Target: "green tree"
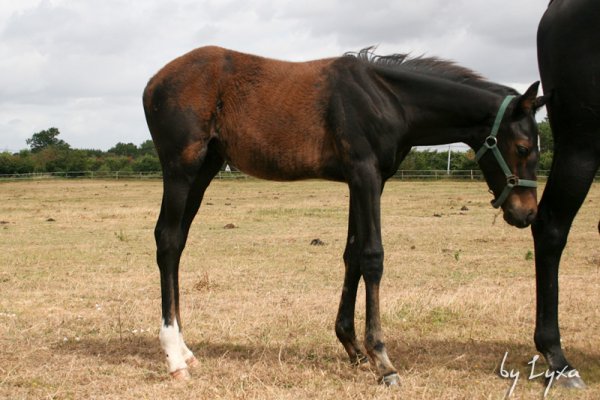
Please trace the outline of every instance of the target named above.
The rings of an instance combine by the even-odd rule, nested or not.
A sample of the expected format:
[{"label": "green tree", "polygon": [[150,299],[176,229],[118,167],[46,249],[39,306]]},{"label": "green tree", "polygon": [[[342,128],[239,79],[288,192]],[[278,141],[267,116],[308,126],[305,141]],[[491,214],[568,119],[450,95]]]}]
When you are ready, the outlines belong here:
[{"label": "green tree", "polygon": [[53,127],[46,130],[41,131],[33,134],[31,138],[26,140],[27,145],[28,145],[33,153],[39,152],[51,146],[54,146],[66,149],[70,148],[69,144],[62,140],[57,138],[60,133],[60,131],[56,128]]},{"label": "green tree", "polygon": [[30,173],[34,171],[34,167],[33,162],[28,154],[12,154],[8,152],[0,153],[0,174],[13,174]]},{"label": "green tree", "polygon": [[87,157],[103,157],[105,154],[105,152],[101,150],[95,149],[81,149],[80,151],[86,152],[85,153]]},{"label": "green tree", "polygon": [[538,167],[538,170],[547,171],[551,169],[553,154],[552,152],[544,152],[540,154],[540,155]]},{"label": "green tree", "polygon": [[451,157],[451,169],[456,170],[478,170],[479,166],[475,158],[475,153],[471,148],[465,152],[452,152]]},{"label": "green tree", "polygon": [[32,158],[35,166],[35,172],[64,172],[68,171],[68,157],[70,152],[70,148],[65,148],[58,146],[50,145],[32,154]]},{"label": "green tree", "polygon": [[553,136],[548,118],[547,116],[544,121],[538,123],[538,130],[540,141],[540,157],[538,166],[538,170],[544,170],[546,171],[551,169],[553,154],[554,143]]},{"label": "green tree", "polygon": [[104,159],[104,166],[99,169],[103,170],[115,172],[116,171],[125,172],[129,172],[133,171],[131,165],[131,159],[126,156],[109,156]]},{"label": "green tree", "polygon": [[399,168],[401,170],[415,170],[415,164],[416,166],[415,157],[415,151],[416,150],[412,149],[402,162]]},{"label": "green tree", "polygon": [[403,161],[400,167],[401,170],[445,170],[447,167],[447,152],[440,152],[429,150],[424,150],[420,151],[412,149],[405,159]]},{"label": "green tree", "polygon": [[540,139],[540,151],[542,154],[548,152],[553,152],[554,144],[553,137],[549,121],[547,116],[544,121],[538,123],[538,131]]},{"label": "green tree", "polygon": [[77,149],[73,149],[66,152],[65,157],[66,171],[73,172],[81,172],[90,170],[94,158],[90,158],[86,150]]},{"label": "green tree", "polygon": [[156,149],[152,140],[147,140],[140,144],[139,149],[139,154],[140,156],[149,155],[157,156],[157,154]]},{"label": "green tree", "polygon": [[158,157],[151,155],[147,154],[138,158],[133,161],[132,166],[133,171],[138,172],[155,172],[161,170],[161,166]]},{"label": "green tree", "polygon": [[139,154],[139,149],[135,144],[131,143],[125,143],[119,142],[113,147],[108,150],[108,154],[109,153],[119,156],[133,157],[137,157]]}]

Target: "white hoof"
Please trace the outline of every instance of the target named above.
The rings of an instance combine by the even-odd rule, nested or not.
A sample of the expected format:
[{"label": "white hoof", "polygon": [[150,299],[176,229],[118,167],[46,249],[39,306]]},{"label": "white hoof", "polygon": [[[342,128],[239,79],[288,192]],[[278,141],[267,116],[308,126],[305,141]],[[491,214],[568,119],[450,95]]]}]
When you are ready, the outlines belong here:
[{"label": "white hoof", "polygon": [[186,363],[189,368],[194,368],[199,366],[200,364],[200,363],[196,357],[194,356],[191,357],[185,360]]},{"label": "white hoof", "polygon": [[172,372],[170,374],[173,380],[178,381],[187,381],[191,379],[191,376],[187,368],[183,368]]}]

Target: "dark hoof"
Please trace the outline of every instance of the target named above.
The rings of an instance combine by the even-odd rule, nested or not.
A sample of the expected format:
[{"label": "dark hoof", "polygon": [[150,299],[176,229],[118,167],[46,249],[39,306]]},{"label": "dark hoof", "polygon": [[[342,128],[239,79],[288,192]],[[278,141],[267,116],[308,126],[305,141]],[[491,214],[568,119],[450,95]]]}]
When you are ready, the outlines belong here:
[{"label": "dark hoof", "polygon": [[553,382],[555,386],[560,387],[571,389],[586,389],[587,387],[583,380],[579,376],[569,377],[565,377],[561,376]]},{"label": "dark hoof", "polygon": [[391,386],[399,386],[400,384],[400,379],[399,374],[395,372],[382,377],[380,383],[385,385],[386,386],[390,387]]},{"label": "dark hoof", "polygon": [[368,357],[362,354],[360,354],[350,360],[352,366],[357,367],[359,367],[365,364],[369,363],[369,361]]}]

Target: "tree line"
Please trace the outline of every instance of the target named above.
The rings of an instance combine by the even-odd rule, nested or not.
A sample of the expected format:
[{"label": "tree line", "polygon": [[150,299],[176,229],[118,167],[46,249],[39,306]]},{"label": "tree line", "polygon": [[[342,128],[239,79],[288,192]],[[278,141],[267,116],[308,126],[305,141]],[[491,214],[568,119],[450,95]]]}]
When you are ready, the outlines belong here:
[{"label": "tree line", "polygon": [[[36,173],[86,171],[109,172],[155,172],[161,170],[159,160],[152,140],[147,140],[138,145],[131,143],[124,143],[120,142],[106,151],[91,149],[74,149],[67,143],[59,138],[60,131],[54,127],[33,134],[26,142],[29,148],[16,153],[6,152],[0,153],[0,175]],[[412,149],[401,165],[400,170],[446,170],[448,159],[448,151],[418,150]],[[548,119],[538,124],[540,135],[540,170],[549,170],[551,165],[553,141]],[[465,152],[459,151],[451,151],[450,158],[450,170],[475,170],[479,169],[472,149]]]},{"label": "tree line", "polygon": [[4,152],[0,154],[0,174],[16,174],[87,171],[110,172],[153,172],[161,170],[157,154],[152,140],[145,141],[138,146],[132,143],[118,143],[106,151],[91,149],[74,149],[66,142],[58,138],[60,131],[56,128],[50,128],[33,134],[26,142],[29,147],[16,153]]}]

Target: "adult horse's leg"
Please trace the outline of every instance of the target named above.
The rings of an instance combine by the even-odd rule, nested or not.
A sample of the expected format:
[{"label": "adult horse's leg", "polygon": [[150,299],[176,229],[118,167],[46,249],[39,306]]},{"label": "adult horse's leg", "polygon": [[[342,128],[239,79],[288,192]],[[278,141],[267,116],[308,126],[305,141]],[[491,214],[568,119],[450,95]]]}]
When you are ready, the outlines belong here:
[{"label": "adult horse's leg", "polygon": [[160,269],[162,306],[162,317],[163,321],[159,336],[162,347],[166,355],[169,373],[176,379],[185,379],[189,378],[188,366],[194,366],[197,362],[193,354],[185,344],[183,339],[179,303],[178,271],[180,258],[185,245],[191,224],[200,206],[204,192],[224,161],[215,151],[209,151],[204,159],[199,161],[197,168],[191,170],[182,166],[165,163],[164,176],[164,189],[160,215],[155,230],[155,237],[157,245],[157,261]]},{"label": "adult horse's leg", "polygon": [[[565,357],[561,346],[558,319],[558,273],[560,260],[572,222],[588,192],[600,162],[600,158],[593,147],[568,143],[565,139],[556,149],[551,172],[539,206],[537,218],[532,227],[535,249],[537,297],[536,325],[534,338],[537,349],[544,355],[552,371],[574,370]],[[568,379],[561,376],[558,382],[566,386],[582,388],[586,384],[579,378]]]},{"label": "adult horse's leg", "polygon": [[365,283],[366,299],[366,323],[364,345],[372,363],[376,368],[383,384],[390,385],[399,384],[399,377],[395,368],[389,359],[385,348],[381,326],[379,302],[379,287],[383,272],[383,249],[381,237],[380,214],[380,198],[383,185],[381,177],[374,163],[363,161],[353,168],[350,174],[349,183],[352,208],[351,216],[354,222],[357,245],[355,254],[357,258],[360,271]]},{"label": "adult horse's leg", "polygon": [[357,291],[361,275],[360,271],[358,242],[356,236],[355,219],[354,210],[356,207],[353,203],[353,197],[351,197],[349,209],[348,232],[346,246],[343,257],[345,266],[345,274],[343,288],[335,326],[336,334],[349,356],[350,362],[354,365],[361,365],[369,360],[364,354],[363,350],[356,337],[354,317],[355,315],[355,306]]}]

